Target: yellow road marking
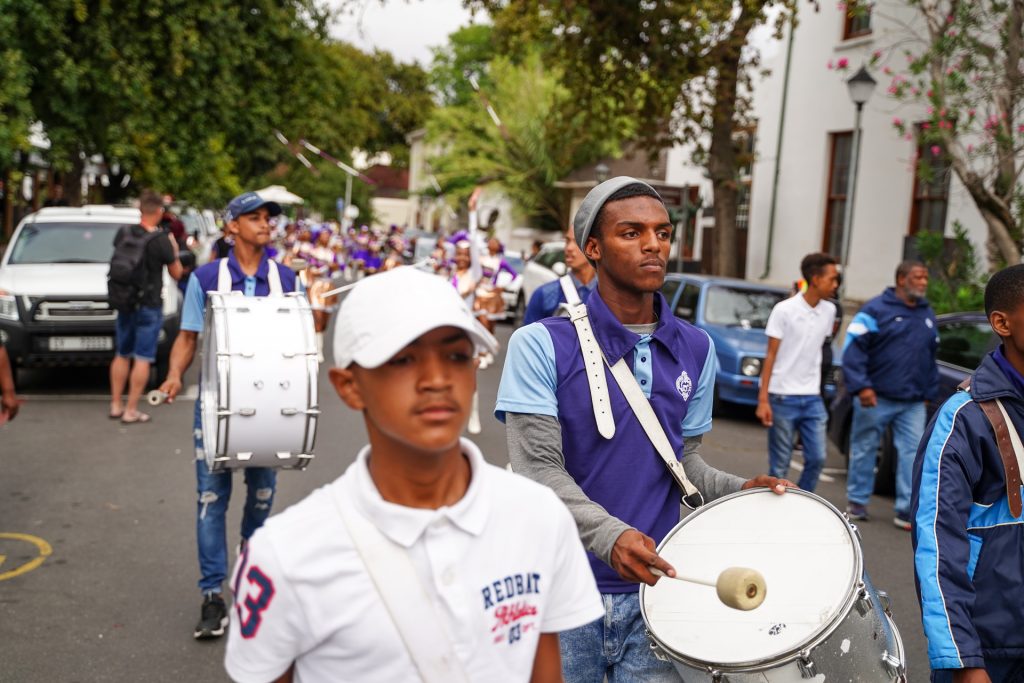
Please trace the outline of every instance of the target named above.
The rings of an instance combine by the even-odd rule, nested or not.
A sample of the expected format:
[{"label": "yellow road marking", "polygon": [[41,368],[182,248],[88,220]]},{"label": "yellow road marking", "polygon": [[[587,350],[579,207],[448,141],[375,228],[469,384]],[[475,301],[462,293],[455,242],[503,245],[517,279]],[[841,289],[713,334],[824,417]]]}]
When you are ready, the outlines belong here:
[{"label": "yellow road marking", "polygon": [[[0,539],[6,539],[17,540],[29,543],[37,547],[39,551],[39,556],[20,566],[12,570],[6,572],[0,573],[0,581],[2,581],[16,577],[38,568],[52,553],[52,548],[49,543],[38,537],[26,534],[0,532]],[[0,563],[1,565],[7,556],[0,555]]]}]

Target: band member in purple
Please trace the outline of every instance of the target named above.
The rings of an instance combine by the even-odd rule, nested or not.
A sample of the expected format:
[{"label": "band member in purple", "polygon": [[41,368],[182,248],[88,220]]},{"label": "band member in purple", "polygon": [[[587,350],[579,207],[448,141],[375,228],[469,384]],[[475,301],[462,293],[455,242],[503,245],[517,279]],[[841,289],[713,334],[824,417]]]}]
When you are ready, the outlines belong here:
[{"label": "band member in purple", "polygon": [[680,520],[681,490],[607,367],[602,374],[589,374],[583,353],[603,355],[608,366],[623,361],[667,437],[671,452],[682,464],[691,492],[685,498],[693,506],[745,488],[764,486],[782,494],[790,482],[764,475],[748,481],[709,467],[698,454],[702,435],[710,430],[716,362],[713,343],[705,332],[675,317],[659,290],[664,281],[673,227],[662,199],[651,186],[632,178],[618,177],[600,184],[586,196],[574,220],[575,240],[597,271],[597,286],[584,307],[591,334],[579,333],[570,318],[551,317],[518,329],[510,340],[496,405],[496,416],[506,424],[511,465],[515,471],[551,487],[572,511],[607,611],[603,619],[562,634],[561,648],[565,680],[570,683],[599,683],[603,680],[679,681],[675,667],[652,656],[640,611],[638,583],[656,584],[652,568],[674,577],[675,569],[655,552],[656,545]]}]

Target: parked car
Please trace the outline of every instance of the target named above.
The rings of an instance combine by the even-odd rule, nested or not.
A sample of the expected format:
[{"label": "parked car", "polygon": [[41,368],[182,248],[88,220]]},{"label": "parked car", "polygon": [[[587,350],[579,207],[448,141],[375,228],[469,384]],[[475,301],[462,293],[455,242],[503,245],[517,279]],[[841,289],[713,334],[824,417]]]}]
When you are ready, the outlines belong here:
[{"label": "parked car", "polygon": [[[956,391],[959,384],[973,372],[984,356],[999,344],[998,337],[993,333],[984,312],[962,312],[937,316],[939,340],[936,356],[939,376],[936,400],[927,406],[928,420],[938,407]],[[840,374],[836,395],[830,406],[829,438],[848,459],[853,408],[852,399],[843,384]],[[881,440],[876,468],[875,492],[882,495],[892,495],[895,491],[895,477],[897,458],[891,430],[886,430]]]},{"label": "parked car", "polygon": [[[669,273],[661,290],[676,316],[706,331],[714,342],[719,366],[715,390],[716,407],[723,401],[756,407],[762,366],[767,352],[767,339],[764,330],[773,307],[790,295],[788,289],[731,278]],[[835,389],[831,374],[826,380],[826,394]]]},{"label": "parked car", "polygon": [[[107,365],[113,356],[116,312],[109,307],[107,299],[107,276],[115,235],[123,225],[139,223],[140,214],[137,209],[102,206],[86,206],[81,208],[51,207],[31,214],[19,223],[0,262],[0,335],[15,367]],[[165,376],[171,345],[178,329],[180,292],[165,270],[163,284],[164,320],[159,339],[154,381]]]},{"label": "parked car", "polygon": [[529,300],[537,288],[566,274],[564,239],[545,243],[536,257],[526,262],[522,274],[522,285],[517,299],[516,316],[517,321],[522,320]]}]

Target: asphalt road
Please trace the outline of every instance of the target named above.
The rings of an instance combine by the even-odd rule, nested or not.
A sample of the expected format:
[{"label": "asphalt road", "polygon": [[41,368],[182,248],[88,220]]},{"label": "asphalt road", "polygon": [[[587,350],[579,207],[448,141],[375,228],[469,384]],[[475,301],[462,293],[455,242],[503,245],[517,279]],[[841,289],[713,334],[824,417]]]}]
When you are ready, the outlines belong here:
[{"label": "asphalt road", "polygon": [[[228,681],[222,666],[224,641],[197,642],[191,637],[200,607],[194,537],[195,485],[191,439],[192,400],[154,409],[151,424],[126,426],[107,419],[106,371],[66,370],[21,373],[19,390],[27,400],[18,419],[0,428],[0,683]],[[891,499],[874,499],[870,507],[876,521],[860,524],[866,565],[876,586],[889,592],[907,651],[909,681],[928,681],[927,659],[914,590],[909,534],[891,526]],[[274,511],[280,511],[343,472],[366,439],[360,417],[345,408],[331,390],[322,371],[321,400],[326,419],[321,420],[316,460],[306,472],[282,472]],[[716,467],[749,477],[767,468],[766,435],[750,411],[736,410],[715,419],[715,427],[705,440],[705,458]],[[492,463],[506,463],[503,427],[487,412],[494,402],[502,358],[479,376],[483,430],[474,438]],[[841,508],[845,503],[843,465],[833,453],[818,493]],[[240,501],[230,507],[229,531],[238,528]],[[41,546],[53,549],[40,564]],[[510,329],[499,328],[499,336],[506,339]]]}]

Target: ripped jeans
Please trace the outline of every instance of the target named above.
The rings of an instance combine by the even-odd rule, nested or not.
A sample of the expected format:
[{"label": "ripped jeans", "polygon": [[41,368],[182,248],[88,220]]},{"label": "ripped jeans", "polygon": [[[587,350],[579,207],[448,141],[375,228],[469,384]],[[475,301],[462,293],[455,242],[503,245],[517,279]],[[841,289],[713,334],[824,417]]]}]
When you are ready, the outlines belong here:
[{"label": "ripped jeans", "polygon": [[[194,441],[197,455],[195,463],[197,482],[197,532],[198,556],[201,576],[198,586],[203,593],[220,592],[228,569],[228,554],[226,532],[226,516],[232,489],[232,471],[228,470],[211,473],[202,455],[203,447],[200,413],[200,401],[196,400],[194,431]],[[264,468],[245,468],[244,473],[247,490],[246,500],[241,523],[241,537],[246,540],[263,524],[271,512],[276,482],[276,470]]]}]

